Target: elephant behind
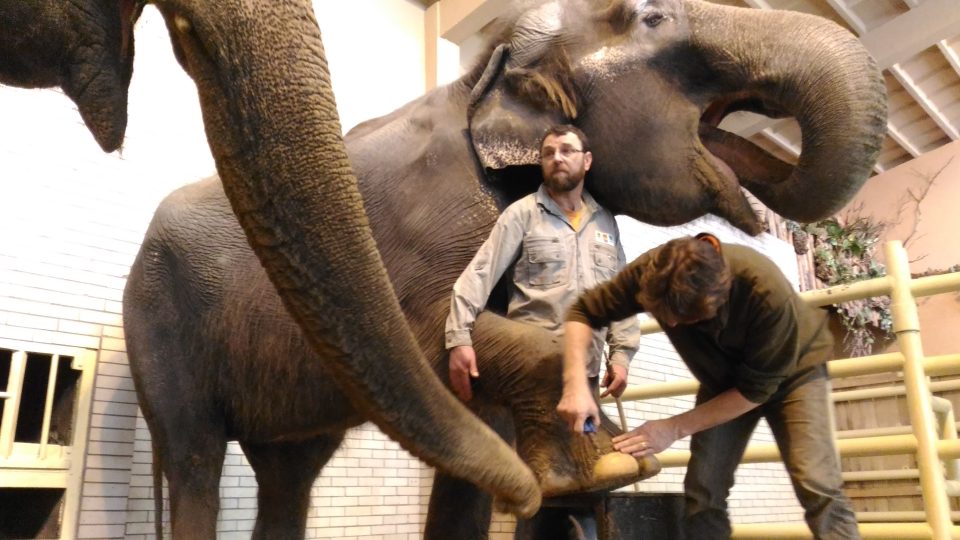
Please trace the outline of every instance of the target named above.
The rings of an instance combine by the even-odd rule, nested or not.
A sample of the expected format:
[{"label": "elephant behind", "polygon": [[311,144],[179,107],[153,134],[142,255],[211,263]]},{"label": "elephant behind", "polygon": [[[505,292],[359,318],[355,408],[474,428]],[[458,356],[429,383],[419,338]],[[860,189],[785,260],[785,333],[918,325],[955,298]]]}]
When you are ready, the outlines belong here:
[{"label": "elephant behind", "polygon": [[[795,13],[731,8],[699,2],[554,0],[521,3],[475,69],[459,80],[351,131],[345,139],[371,228],[405,317],[435,372],[413,372],[426,384],[446,375],[442,330],[452,284],[485,238],[502,208],[540,184],[537,143],[543,130],[553,123],[572,122],[589,134],[596,163],[587,180],[589,192],[615,212],[657,224],[677,224],[711,211],[751,234],[761,229],[740,188],[744,186],[785,217],[809,221],[832,213],[854,194],[869,174],[885,130],[885,95],[878,70],[855,37],[827,20]],[[302,533],[310,484],[348,427],[360,422],[367,411],[329,367],[348,352],[321,334],[312,352],[244,241],[216,178],[172,193],[159,208],[131,273],[124,299],[126,332],[131,362],[157,455],[168,475],[175,510],[189,501],[202,513],[216,512],[216,481],[226,439],[239,439],[256,473],[261,490],[256,536]],[[560,394],[560,345],[554,335],[499,317],[497,300],[478,319],[473,335],[481,374],[473,408],[515,442],[546,495],[612,487],[657,470],[654,462],[635,463],[631,472],[614,477],[595,475],[594,466],[609,448],[609,433],[601,434],[599,450],[570,435],[553,411]],[[425,533],[430,538],[483,538],[488,527],[491,498],[468,483],[439,473]],[[752,109],[774,116],[796,115],[804,133],[804,152],[794,167],[717,128],[725,113]],[[408,396],[393,392],[383,399],[389,423],[411,416]],[[322,227],[347,259],[355,248],[330,219]],[[349,275],[330,276],[362,296],[366,290]],[[334,263],[302,254],[321,274]],[[459,447],[470,460],[487,449]],[[371,324],[389,335],[389,323],[374,317]],[[321,305],[341,314],[339,299]],[[307,203],[325,196],[298,191]],[[446,507],[453,496],[459,502],[455,512]],[[366,370],[393,369],[387,362]],[[434,432],[419,435],[432,444]],[[287,237],[268,238],[282,245]]]}]

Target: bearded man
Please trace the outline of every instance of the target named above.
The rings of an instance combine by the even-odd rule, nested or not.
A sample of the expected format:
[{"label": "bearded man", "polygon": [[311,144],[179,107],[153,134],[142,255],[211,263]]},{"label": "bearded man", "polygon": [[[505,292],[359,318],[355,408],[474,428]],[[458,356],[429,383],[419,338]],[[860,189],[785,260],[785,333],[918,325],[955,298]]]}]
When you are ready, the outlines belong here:
[{"label": "bearded man", "polygon": [[[593,160],[587,137],[576,126],[558,125],[547,130],[540,143],[543,182],[537,191],[508,206],[499,218],[490,235],[454,285],[450,312],[446,321],[445,340],[449,355],[449,375],[454,392],[465,402],[472,398],[471,380],[480,377],[470,334],[476,317],[484,308],[494,287],[507,270],[512,267],[507,318],[543,327],[561,337],[565,312],[581,293],[613,277],[625,263],[618,227],[611,213],[598,205],[584,189],[584,180]],[[640,332],[636,317],[632,316],[594,331],[586,371],[595,388],[606,340],[610,347],[608,368],[603,384],[607,393],[619,397],[626,387],[628,366],[638,347]]]}]

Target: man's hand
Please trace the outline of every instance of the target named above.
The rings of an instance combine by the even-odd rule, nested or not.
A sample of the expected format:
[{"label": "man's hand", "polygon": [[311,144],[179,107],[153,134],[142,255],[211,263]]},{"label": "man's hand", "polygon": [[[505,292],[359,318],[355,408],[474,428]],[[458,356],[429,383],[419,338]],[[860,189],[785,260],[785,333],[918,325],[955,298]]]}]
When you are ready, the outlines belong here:
[{"label": "man's hand", "polygon": [[583,383],[565,383],[562,397],[557,407],[557,411],[574,433],[584,434],[584,424],[587,418],[593,418],[595,425],[599,425],[599,412],[588,385],[583,380]]},{"label": "man's hand", "polygon": [[614,450],[629,454],[636,458],[655,454],[663,451],[670,447],[681,436],[673,416],[662,420],[652,420],[629,432],[613,438]]},{"label": "man's hand", "polygon": [[477,367],[476,355],[474,347],[465,345],[455,347],[450,350],[449,359],[449,375],[451,384],[454,391],[461,400],[465,402],[470,401],[472,397],[471,378],[479,378],[479,373]]},{"label": "man's hand", "polygon": [[616,399],[620,397],[627,387],[627,370],[624,366],[608,363],[608,368],[601,386],[607,389],[599,396],[602,398],[612,394]]}]

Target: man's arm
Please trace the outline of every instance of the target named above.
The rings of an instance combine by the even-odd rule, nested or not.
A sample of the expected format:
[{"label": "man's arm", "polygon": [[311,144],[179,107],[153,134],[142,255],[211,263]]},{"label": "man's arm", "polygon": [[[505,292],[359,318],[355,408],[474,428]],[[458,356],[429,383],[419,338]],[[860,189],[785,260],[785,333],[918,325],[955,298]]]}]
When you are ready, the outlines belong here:
[{"label": "man's arm", "polygon": [[584,421],[588,418],[599,420],[597,408],[590,391],[586,375],[587,352],[592,339],[592,329],[609,325],[612,320],[619,320],[633,315],[643,309],[635,301],[635,282],[639,275],[634,262],[611,280],[582,294],[568,310],[564,327],[564,358],[563,395],[557,408],[558,412],[575,433],[582,433]]},{"label": "man's arm", "polygon": [[650,421],[627,433],[613,438],[614,449],[638,457],[655,454],[666,450],[677,440],[724,423],[736,418],[761,405],[749,400],[734,387],[689,411],[666,419]]},{"label": "man's arm", "polygon": [[500,216],[491,233],[454,285],[450,310],[445,325],[445,346],[450,351],[449,366],[449,376],[454,391],[464,402],[472,399],[471,378],[479,378],[475,352],[472,346],[471,332],[477,315],[485,306],[492,290],[519,252],[523,236],[523,221],[518,208],[511,206]]},{"label": "man's arm", "polygon": [[646,260],[646,254],[627,265],[610,280],[590,289],[582,294],[578,298],[568,310],[566,316],[566,320],[581,322],[595,329],[609,326],[615,321],[621,321],[644,311],[643,307],[637,302],[636,295],[639,289],[639,283],[642,266]]},{"label": "man's arm", "polygon": [[588,348],[593,338],[593,331],[591,327],[581,322],[569,321],[564,324],[563,395],[557,407],[557,411],[575,433],[583,433],[584,422],[589,418],[593,418],[596,426],[599,422],[599,413],[586,377],[587,353]]}]

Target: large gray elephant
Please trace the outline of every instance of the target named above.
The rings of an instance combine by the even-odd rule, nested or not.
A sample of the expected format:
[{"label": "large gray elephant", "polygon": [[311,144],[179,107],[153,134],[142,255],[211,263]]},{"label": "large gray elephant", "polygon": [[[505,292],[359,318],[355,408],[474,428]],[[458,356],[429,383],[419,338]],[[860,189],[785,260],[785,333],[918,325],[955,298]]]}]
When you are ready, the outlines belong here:
[{"label": "large gray elephant", "polygon": [[[406,448],[424,460],[496,493],[506,509],[528,516],[539,507],[540,493],[533,475],[508,445],[457,401],[433,376],[403,315],[374,242],[344,146],[319,30],[309,0],[154,0],[165,19],[177,59],[197,84],[207,136],[227,198],[219,199],[237,237],[285,322],[303,328],[301,347],[315,351],[304,373],[319,371],[346,396],[352,418],[371,419]],[[139,0],[0,0],[0,83],[30,88],[60,86],[76,103],[86,124],[105,152],[119,148],[126,126],[127,89],[132,73],[134,23],[146,2]],[[213,537],[217,500],[203,489],[207,452],[179,446],[178,452],[160,455],[168,460],[187,459],[197,475],[170,478],[176,537]],[[143,373],[157,357],[141,353],[132,364],[139,399],[158,448],[168,444],[163,435],[178,414],[203,416],[205,411],[158,411],[150,383],[166,383]],[[301,405],[320,410],[332,400],[328,396]],[[330,417],[339,418],[345,405],[335,404]],[[176,394],[176,380],[161,390]],[[215,374],[211,374],[207,391],[217,387]],[[174,329],[153,327],[160,337]],[[328,442],[322,451],[329,452],[336,446]],[[151,349],[150,354],[163,355],[164,349]],[[185,471],[165,469],[168,475]]]},{"label": "large gray elephant", "polygon": [[[446,370],[442,331],[452,285],[490,230],[502,208],[539,185],[537,138],[550,123],[572,122],[588,133],[595,158],[587,189],[615,212],[657,224],[678,224],[712,211],[752,234],[761,229],[739,187],[744,186],[782,215],[799,220],[818,219],[840,208],[868,177],[885,131],[885,86],[872,60],[854,36],[827,20],[795,13],[730,8],[695,1],[543,0],[518,6],[474,71],[386,116],[361,124],[347,135],[346,144],[377,244],[405,315],[419,343],[442,378]],[[211,524],[219,465],[227,438],[239,439],[261,483],[257,531],[302,533],[310,484],[347,429],[361,421],[366,411],[353,400],[352,387],[330,377],[330,363],[316,360],[343,354],[334,339],[312,350],[282,305],[235,224],[219,181],[210,179],[174,192],[159,207],[131,273],[123,305],[130,358],[155,446],[170,480],[174,509]],[[657,471],[655,462],[640,462],[615,475],[598,474],[596,464],[609,456],[609,433],[603,431],[592,446],[585,437],[572,437],[553,412],[560,395],[560,347],[553,335],[497,316],[505,301],[497,294],[473,331],[480,372],[472,407],[512,440],[535,474],[545,495],[611,487]],[[487,536],[490,497],[466,482],[438,474],[425,535],[431,538],[481,538]],[[716,127],[726,113],[745,109],[798,119],[805,139],[798,165],[785,164]],[[302,252],[303,264],[333,272],[338,259]],[[405,395],[390,395],[396,416],[411,415]],[[350,275],[331,276],[363,296],[366,288]],[[327,194],[303,192],[304,203],[320,204]],[[341,251],[353,251],[353,241],[340,237]],[[419,372],[425,389],[437,378]],[[372,325],[393,324],[376,316]]]}]

